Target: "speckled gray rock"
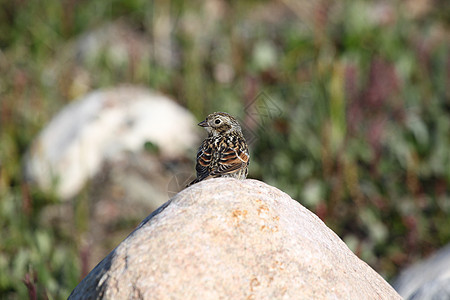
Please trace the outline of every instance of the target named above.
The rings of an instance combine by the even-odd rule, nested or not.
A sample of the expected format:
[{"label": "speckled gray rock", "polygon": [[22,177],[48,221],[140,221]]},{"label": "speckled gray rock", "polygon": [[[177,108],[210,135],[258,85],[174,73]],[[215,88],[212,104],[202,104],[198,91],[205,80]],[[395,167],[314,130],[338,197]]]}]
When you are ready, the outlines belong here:
[{"label": "speckled gray rock", "polygon": [[401,299],[392,287],[377,273],[353,254],[337,235],[330,230],[320,219],[280,190],[256,180],[240,180],[220,178],[203,181],[182,191],[152,214],[112,252],[89,273],[70,295],[69,299],[130,299],[134,298],[149,299],[372,299]]}]

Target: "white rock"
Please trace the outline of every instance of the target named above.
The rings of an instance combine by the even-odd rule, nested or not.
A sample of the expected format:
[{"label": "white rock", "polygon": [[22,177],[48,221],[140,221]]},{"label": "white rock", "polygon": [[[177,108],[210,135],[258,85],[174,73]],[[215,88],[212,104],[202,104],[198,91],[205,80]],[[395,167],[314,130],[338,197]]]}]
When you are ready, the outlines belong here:
[{"label": "white rock", "polygon": [[82,188],[86,181],[97,173],[106,159],[114,160],[124,151],[136,152],[143,150],[144,144],[148,141],[158,146],[162,156],[167,158],[176,157],[197,146],[196,120],[187,110],[168,98],[144,88],[128,87],[119,87],[93,92],[81,99],[75,101],[62,110],[43,130],[33,144],[26,158],[25,168],[28,178],[36,182],[44,190],[55,188],[58,195],[63,199],[67,199],[73,196]]}]

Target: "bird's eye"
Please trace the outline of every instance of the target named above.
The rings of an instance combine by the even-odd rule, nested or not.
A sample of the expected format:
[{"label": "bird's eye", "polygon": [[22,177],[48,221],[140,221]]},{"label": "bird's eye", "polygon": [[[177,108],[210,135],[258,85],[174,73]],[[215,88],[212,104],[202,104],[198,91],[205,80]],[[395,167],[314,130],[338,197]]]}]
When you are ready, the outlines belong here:
[{"label": "bird's eye", "polygon": [[215,124],[220,124],[221,120],[220,119],[216,119],[215,122]]}]

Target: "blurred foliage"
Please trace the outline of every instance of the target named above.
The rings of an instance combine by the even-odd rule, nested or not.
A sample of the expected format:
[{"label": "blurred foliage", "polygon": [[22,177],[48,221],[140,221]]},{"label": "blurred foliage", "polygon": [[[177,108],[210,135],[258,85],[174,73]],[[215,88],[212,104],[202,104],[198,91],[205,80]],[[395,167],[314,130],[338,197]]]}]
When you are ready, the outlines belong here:
[{"label": "blurred foliage", "polygon": [[[316,1],[313,5],[308,1],[163,1],[121,0],[99,1],[0,1],[0,205],[0,299],[23,299],[30,292],[52,299],[66,298],[85,272],[82,233],[88,230],[86,199],[74,200],[71,211],[79,220],[63,227],[46,222],[44,210],[57,202],[57,198],[33,190],[24,181],[21,167],[22,159],[32,140],[58,110],[75,98],[97,88],[125,83],[145,85],[170,95],[187,107],[200,119],[212,111],[221,110],[237,115],[241,119],[252,150],[250,177],[260,179],[285,191],[317,214],[344,240],[355,253],[389,280],[402,268],[450,242],[450,124],[448,6],[445,1]],[[108,24],[126,24],[127,32],[118,39],[102,40]],[[89,35],[96,31],[93,39],[99,46],[93,48]],[[129,45],[132,55],[123,55]]]}]

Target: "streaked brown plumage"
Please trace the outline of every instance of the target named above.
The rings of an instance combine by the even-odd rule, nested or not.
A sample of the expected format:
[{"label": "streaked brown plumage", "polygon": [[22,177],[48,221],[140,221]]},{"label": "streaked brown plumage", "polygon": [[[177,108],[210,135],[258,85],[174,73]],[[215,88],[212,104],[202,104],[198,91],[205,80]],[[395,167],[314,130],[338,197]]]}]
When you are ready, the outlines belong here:
[{"label": "streaked brown plumage", "polygon": [[247,177],[249,160],[249,151],[239,123],[234,117],[227,113],[221,112],[216,112],[207,116],[206,119],[198,124],[206,129],[208,133],[208,137],[204,140],[199,149],[197,155],[197,165],[196,163],[197,178],[188,185],[190,185],[206,179],[218,177],[230,177],[240,179],[244,179]]}]

